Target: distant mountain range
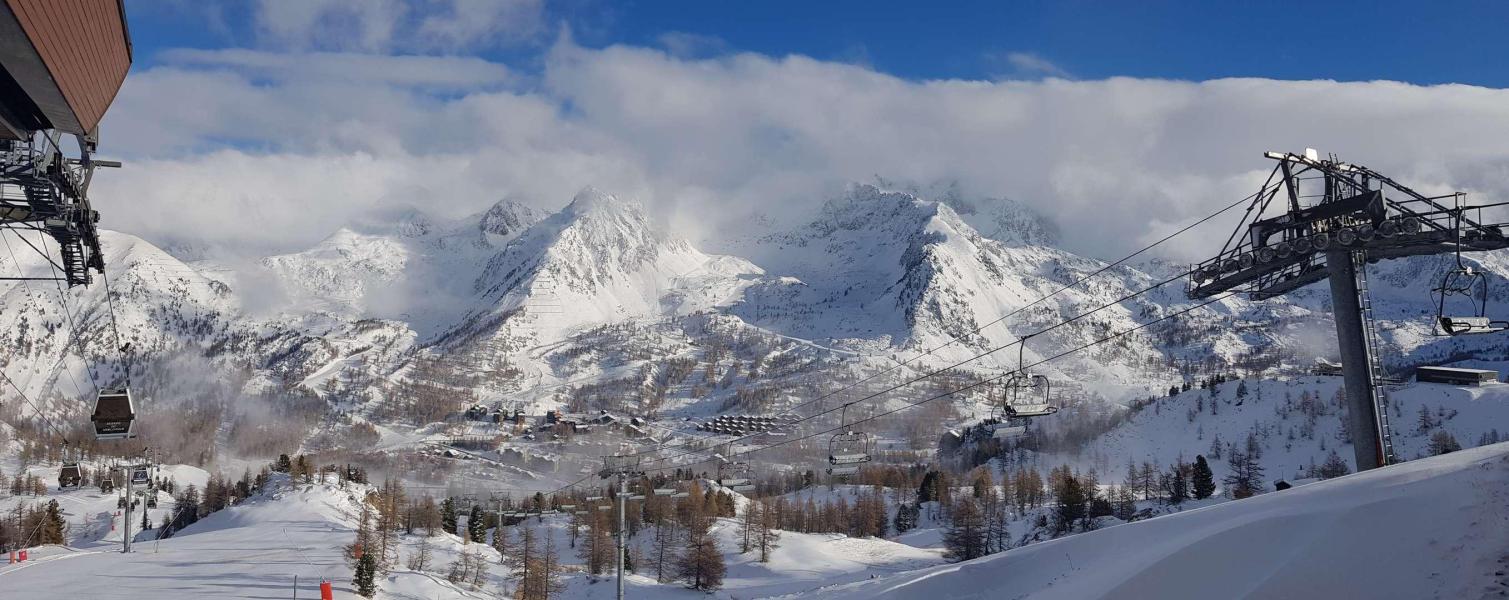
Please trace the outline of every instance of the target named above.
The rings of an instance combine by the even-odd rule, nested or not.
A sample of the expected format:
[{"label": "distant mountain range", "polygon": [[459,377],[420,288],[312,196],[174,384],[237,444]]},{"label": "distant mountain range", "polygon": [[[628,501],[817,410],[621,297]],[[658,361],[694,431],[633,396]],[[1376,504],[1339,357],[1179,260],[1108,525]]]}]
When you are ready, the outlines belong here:
[{"label": "distant mountain range", "polygon": [[[572,387],[637,378],[661,387],[665,410],[719,410],[743,389],[812,379],[824,372],[840,379],[889,367],[930,349],[915,368],[953,365],[1175,276],[1182,267],[1155,260],[1119,266],[1033,306],[1033,302],[1106,265],[1055,247],[1056,227],[1023,204],[1006,201],[968,205],[955,199],[931,200],[906,192],[856,184],[794,229],[762,232],[730,247],[745,249],[760,262],[703,252],[685,239],[655,226],[638,203],[589,187],[552,215],[507,200],[471,217],[444,221],[414,210],[374,224],[352,224],[306,250],[233,267],[206,260],[183,261],[139,238],[113,231],[103,234],[116,319],[138,371],[171,357],[194,356],[250,394],[295,390],[344,398],[357,410],[401,382],[441,378],[474,391],[476,398],[551,405]],[[1316,356],[1335,356],[1324,284],[1259,304],[1237,297],[1040,367],[1071,393],[1115,401],[1161,392],[1186,375],[1244,364],[1305,369]],[[10,282],[0,290],[0,353],[5,371],[31,394],[92,395],[91,386],[117,384],[124,374],[102,285],[67,291],[74,330],[51,284]],[[1389,364],[1505,360],[1504,345],[1488,336],[1462,340],[1431,337],[1429,286],[1443,264],[1436,257],[1383,262],[1370,269]],[[1179,280],[1028,340],[1022,360],[1031,363],[1189,307]],[[744,366],[714,383],[665,375],[671,361]],[[978,376],[997,376],[1018,364],[1013,346],[959,367]],[[1505,255],[1472,256],[1492,276],[1491,310],[1505,311]],[[46,270],[39,257],[18,255],[24,271]]]}]

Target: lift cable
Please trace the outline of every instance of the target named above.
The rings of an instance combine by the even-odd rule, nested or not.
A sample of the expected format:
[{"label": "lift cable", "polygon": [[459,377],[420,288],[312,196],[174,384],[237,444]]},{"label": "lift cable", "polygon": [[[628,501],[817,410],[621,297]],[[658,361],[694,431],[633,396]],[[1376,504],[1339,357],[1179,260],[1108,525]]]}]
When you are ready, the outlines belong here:
[{"label": "lift cable", "polygon": [[55,434],[62,438],[66,445],[69,441],[65,431],[60,428],[44,413],[11,378],[0,371],[0,379],[3,379],[22,399],[26,404],[30,406]]},{"label": "lift cable", "polygon": [[[1020,337],[1016,340],[993,348],[948,366],[924,374],[852,401],[845,405],[868,401],[906,386],[952,370],[1008,348],[1021,345],[1029,338],[1055,330],[1169,284],[1183,279],[1187,276],[1181,273],[1119,298],[1032,333]],[[793,421],[787,425],[793,425],[829,414],[839,409],[829,408]],[[694,449],[680,454],[651,459],[660,462],[707,451]],[[761,435],[761,433],[752,433],[719,444],[731,444],[742,440]],[[797,408],[810,405],[819,400],[813,400],[797,406]]]},{"label": "lift cable", "polygon": [[109,277],[106,268],[100,271],[104,284],[105,292],[112,330],[118,357],[123,366],[126,388],[130,387],[131,370],[132,366],[127,351],[127,345],[122,345],[113,299],[113,294],[111,290]]},{"label": "lift cable", "polygon": [[[1234,296],[1237,292],[1228,292],[1213,297],[1205,301],[1122,331],[1116,332],[1022,367],[1022,371],[1069,356],[1095,346],[1133,333],[1154,325],[1189,313]],[[1017,369],[1005,373],[938,394],[901,407],[858,419],[854,423],[868,422],[942,398],[951,396],[983,386],[988,385],[1017,374]],[[730,453],[723,458],[752,454],[756,452],[828,435],[844,429],[844,424],[838,427]],[[659,472],[683,467],[693,463],[641,468],[642,472]],[[553,495],[569,489],[591,476],[547,494]],[[698,452],[687,452],[670,458],[692,455]],[[825,413],[818,413],[802,420],[814,418]]]},{"label": "lift cable", "polygon": [[[43,246],[49,266],[57,278],[54,282],[58,290],[61,306],[70,328],[70,333],[64,344],[64,349],[48,373],[54,373],[64,361],[67,355],[67,349],[75,344],[81,332],[77,325],[77,321],[68,305],[67,294],[62,284],[64,278],[59,272],[51,259],[50,250],[44,242]],[[65,370],[71,380],[76,392],[82,400],[86,397],[76,378],[71,370]],[[98,385],[94,383],[91,370],[90,383],[95,386],[95,393],[99,392]],[[85,358],[81,348],[75,348],[76,352],[80,358]],[[53,386],[57,379],[53,378]]]},{"label": "lift cable", "polygon": [[[1061,286],[1050,293],[1010,311],[995,319],[966,332],[953,336],[948,340],[909,358],[816,398],[789,408],[794,410],[820,402],[905,366],[959,341],[988,327],[1003,321],[1127,262],[1194,228],[1203,224],[1258,196],[1260,192],[1248,195],[1141,248],[1130,254]],[[941,372],[940,369],[887,390],[891,391]],[[627,456],[640,456],[673,448],[657,448],[634,453]],[[856,401],[868,400],[876,396],[871,395]],[[1172,279],[1182,279],[1186,274],[1180,274]],[[997,347],[986,354],[1002,349]],[[1170,282],[1166,280],[1155,288]],[[731,441],[735,442],[744,438],[737,438]],[[967,363],[981,357],[976,356]]]},{"label": "lift cable", "polygon": [[[1188,313],[1233,296],[1236,292],[1229,292],[1214,297],[1201,303],[1122,331],[1105,336],[1028,365],[1023,369],[1032,368],[1059,359],[1159,323]],[[871,421],[962,392],[992,383],[1016,374],[1015,369],[994,377],[951,390],[893,409],[856,420],[855,423]],[[730,453],[728,456],[746,455],[804,440],[828,435],[845,428],[841,426],[800,437],[782,440],[766,445]],[[678,467],[683,465],[647,468],[645,471],[660,471]]]}]

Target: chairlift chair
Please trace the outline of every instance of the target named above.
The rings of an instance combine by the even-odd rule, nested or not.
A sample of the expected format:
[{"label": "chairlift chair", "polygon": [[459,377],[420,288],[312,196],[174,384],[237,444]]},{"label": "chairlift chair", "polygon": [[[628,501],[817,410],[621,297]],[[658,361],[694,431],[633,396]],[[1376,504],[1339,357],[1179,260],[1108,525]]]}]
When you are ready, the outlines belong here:
[{"label": "chairlift chair", "polygon": [[827,469],[827,473],[832,477],[839,478],[847,478],[858,474],[861,468],[855,464],[850,466],[834,466]]},{"label": "chairlift chair", "polygon": [[[870,462],[874,444],[874,437],[867,433],[855,430],[846,424],[843,431],[830,438],[829,447],[829,459],[831,465],[855,465]],[[847,403],[841,413],[841,423],[845,423]]]},{"label": "chairlift chair", "polygon": [[1024,355],[1027,340],[1035,334],[1029,334],[1018,343],[1018,368],[1007,381],[1003,393],[1003,415],[1010,419],[1028,418],[1052,415],[1058,411],[1058,407],[1051,404],[1051,382],[1046,376],[1029,373],[1025,370]]},{"label": "chairlift chair", "polygon": [[[1446,272],[1432,292],[1437,304],[1437,323],[1440,333],[1449,336],[1502,332],[1509,328],[1509,321],[1496,321],[1486,317],[1487,293],[1487,281],[1483,272],[1458,262],[1456,266]],[[1454,296],[1461,296],[1467,300],[1471,308],[1470,314],[1448,314],[1447,300]]]},{"label": "chairlift chair", "polygon": [[[1444,273],[1438,285],[1431,290],[1437,305],[1436,324],[1439,328],[1440,335],[1452,336],[1501,332],[1509,329],[1509,321],[1495,321],[1486,316],[1488,282],[1484,273],[1463,262],[1461,254],[1460,231],[1461,213],[1454,214],[1456,220],[1455,265]],[[1447,314],[1447,299],[1459,295],[1467,300],[1471,308],[1470,314],[1455,313]]]},{"label": "chairlift chair", "polygon": [[1059,409],[1050,403],[1051,383],[1047,377],[1037,374],[1022,374],[1013,376],[1007,383],[1003,398],[1004,402],[1003,411],[1008,418],[1026,418],[1046,416],[1056,413]]},{"label": "chairlift chair", "polygon": [[117,389],[103,390],[98,394],[92,413],[91,419],[97,440],[127,439],[136,437],[135,426],[135,410],[129,387],[124,387]]}]

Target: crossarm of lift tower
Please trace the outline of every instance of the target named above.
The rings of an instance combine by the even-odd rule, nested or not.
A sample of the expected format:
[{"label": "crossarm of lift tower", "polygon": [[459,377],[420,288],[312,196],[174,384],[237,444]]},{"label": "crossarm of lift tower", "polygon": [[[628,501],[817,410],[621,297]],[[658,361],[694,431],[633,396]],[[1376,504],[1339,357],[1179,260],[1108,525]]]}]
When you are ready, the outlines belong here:
[{"label": "crossarm of lift tower", "polygon": [[1311,148],[1303,154],[1268,152],[1264,155],[1277,163],[1218,255],[1192,266],[1187,295],[1196,300],[1229,291],[1246,292],[1254,299],[1270,298],[1327,278],[1326,254],[1340,249],[1364,252],[1368,261],[1460,251],[1486,251],[1509,247],[1504,230],[1509,223],[1493,221],[1492,210],[1508,203],[1467,206],[1464,192],[1429,197],[1365,166],[1338,161],[1334,155],[1323,159]]}]

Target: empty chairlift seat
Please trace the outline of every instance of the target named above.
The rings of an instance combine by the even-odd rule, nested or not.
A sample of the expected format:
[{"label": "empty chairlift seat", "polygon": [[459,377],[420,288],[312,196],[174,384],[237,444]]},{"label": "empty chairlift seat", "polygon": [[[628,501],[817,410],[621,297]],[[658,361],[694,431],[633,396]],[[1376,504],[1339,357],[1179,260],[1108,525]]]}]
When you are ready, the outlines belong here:
[{"label": "empty chairlift seat", "polygon": [[1469,316],[1441,316],[1438,320],[1440,327],[1445,334],[1451,336],[1500,332],[1509,329],[1509,322],[1503,321],[1494,321],[1487,317]]},{"label": "empty chairlift seat", "polygon": [[125,439],[137,437],[134,429],[135,421],[135,411],[133,402],[128,387],[123,389],[102,391],[97,397],[91,420],[98,440]]}]

